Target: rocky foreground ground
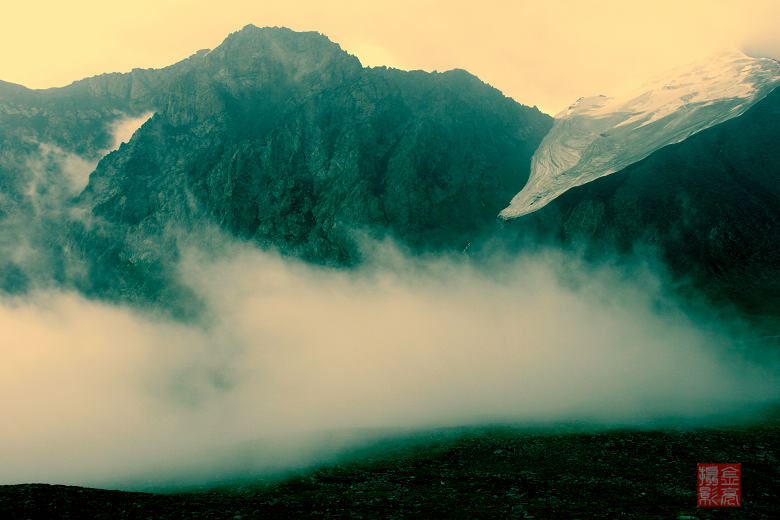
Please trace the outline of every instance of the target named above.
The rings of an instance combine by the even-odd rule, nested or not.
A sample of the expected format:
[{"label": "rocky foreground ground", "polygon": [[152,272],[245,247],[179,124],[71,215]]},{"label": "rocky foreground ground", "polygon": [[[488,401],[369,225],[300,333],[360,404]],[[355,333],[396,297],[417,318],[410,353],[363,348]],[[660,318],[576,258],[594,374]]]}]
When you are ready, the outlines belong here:
[{"label": "rocky foreground ground", "polygon": [[[361,518],[612,519],[780,519],[780,422],[773,421],[756,425],[687,430],[610,430],[588,433],[546,429],[489,428],[408,443],[385,443],[383,447],[364,450],[337,464],[312,469],[272,482],[236,484],[213,489],[171,493],[137,493],[41,484],[0,486],[0,518],[11,520],[66,518],[144,519]],[[696,503],[696,462],[738,462],[742,464],[742,506],[738,508],[697,508]]]}]

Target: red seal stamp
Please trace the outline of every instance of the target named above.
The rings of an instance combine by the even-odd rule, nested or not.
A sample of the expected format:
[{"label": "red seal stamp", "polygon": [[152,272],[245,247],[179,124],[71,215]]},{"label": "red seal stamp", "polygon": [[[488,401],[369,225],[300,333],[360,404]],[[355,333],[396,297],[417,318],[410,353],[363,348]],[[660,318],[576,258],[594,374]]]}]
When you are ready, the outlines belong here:
[{"label": "red seal stamp", "polygon": [[699,507],[738,507],[741,503],[741,464],[737,463],[698,463],[697,494]]}]

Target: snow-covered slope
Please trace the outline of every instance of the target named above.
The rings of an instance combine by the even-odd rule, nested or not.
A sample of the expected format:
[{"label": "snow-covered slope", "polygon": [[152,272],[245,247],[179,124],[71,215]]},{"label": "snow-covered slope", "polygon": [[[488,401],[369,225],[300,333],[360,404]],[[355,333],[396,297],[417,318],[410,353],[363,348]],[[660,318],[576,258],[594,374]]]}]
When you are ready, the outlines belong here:
[{"label": "snow-covered slope", "polygon": [[582,98],[557,116],[554,125],[533,156],[530,177],[525,187],[500,214],[501,218],[512,219],[540,209],[568,189],[620,170],[644,158],[661,147],[681,141],[695,133],[742,114],[780,83],[780,62],[766,58],[752,58],[740,52],[718,54],[702,63],[666,76],[664,80],[646,85],[639,95],[618,99],[601,96]]}]

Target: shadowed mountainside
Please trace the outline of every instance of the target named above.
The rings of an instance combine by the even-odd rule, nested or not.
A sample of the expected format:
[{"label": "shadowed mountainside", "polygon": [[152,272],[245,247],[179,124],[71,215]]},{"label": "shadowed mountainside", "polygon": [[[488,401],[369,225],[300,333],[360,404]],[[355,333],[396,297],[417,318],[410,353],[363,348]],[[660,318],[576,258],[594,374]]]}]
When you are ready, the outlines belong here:
[{"label": "shadowed mountainside", "polygon": [[[25,196],[25,156],[47,141],[69,152],[90,155],[107,145],[106,123],[122,115],[156,111],[127,144],[102,159],[78,198],[61,197],[67,211],[58,211],[42,227],[55,227],[63,238],[50,243],[48,231],[38,243],[52,261],[41,271],[57,273],[54,280],[103,297],[159,302],[177,298],[172,275],[180,236],[213,224],[234,236],[318,263],[349,266],[360,260],[355,232],[377,238],[391,236],[417,251],[458,250],[491,227],[498,211],[527,178],[531,155],[553,121],[536,109],[522,106],[461,69],[439,73],[361,67],[358,60],[320,34],[247,26],[211,52],[203,52],[167,69],[91,78],[62,89],[31,91],[13,87],[0,101],[6,110],[20,113],[1,130],[14,136],[0,174],[20,212],[33,197]],[[3,268],[18,280],[34,277],[12,261]]]},{"label": "shadowed mountainside", "polygon": [[507,223],[505,231],[515,236],[549,236],[574,248],[584,250],[591,258],[601,258],[610,254],[654,251],[683,284],[691,284],[719,304],[735,305],[774,330],[778,330],[777,311],[780,306],[780,157],[778,150],[780,136],[780,88],[776,90],[744,114],[693,136],[680,143],[662,148],[647,158],[621,171],[571,189],[537,212]]},{"label": "shadowed mountainside", "polygon": [[[780,92],[775,91],[744,114],[661,150],[628,168],[566,192],[542,210],[508,223],[496,222],[496,215],[527,180],[531,155],[552,125],[552,118],[517,103],[462,70],[438,73],[362,67],[357,59],[320,34],[249,26],[229,36],[220,46],[161,70],[140,70],[85,79],[63,88],[34,91],[3,82],[0,89],[0,285],[6,292],[23,292],[37,286],[64,286],[100,298],[154,304],[183,316],[198,312],[199,304],[174,273],[185,239],[207,244],[212,230],[312,262],[343,267],[360,263],[362,238],[393,238],[416,253],[468,251],[475,258],[489,257],[496,249],[546,242],[586,251],[589,258],[600,260],[618,255],[659,256],[685,291],[704,292],[711,301],[746,312],[774,331],[780,306],[778,222],[780,217],[780,169],[777,152]],[[129,142],[97,161],[111,143],[111,125],[124,117],[155,112]],[[76,158],[95,161],[87,186],[74,190],[67,180],[68,164]]]}]

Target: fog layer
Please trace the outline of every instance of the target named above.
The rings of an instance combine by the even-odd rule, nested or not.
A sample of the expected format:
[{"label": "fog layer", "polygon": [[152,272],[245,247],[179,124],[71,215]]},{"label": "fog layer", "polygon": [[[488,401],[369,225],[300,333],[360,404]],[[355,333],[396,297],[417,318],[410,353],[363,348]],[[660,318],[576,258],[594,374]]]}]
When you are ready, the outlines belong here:
[{"label": "fog layer", "polygon": [[[209,317],[199,324],[170,323],[133,309],[84,299],[73,293],[47,292],[0,299],[0,348],[5,358],[0,368],[0,402],[4,425],[0,430],[0,483],[43,482],[129,487],[160,484],[174,480],[205,483],[241,471],[259,472],[305,464],[351,439],[348,435],[319,437],[320,433],[370,428],[421,428],[503,421],[583,420],[598,423],[644,425],[660,419],[696,421],[776,399],[778,384],[773,367],[748,364],[733,352],[734,340],[711,324],[694,323],[665,296],[661,280],[648,269],[589,268],[572,257],[552,250],[498,260],[490,268],[473,266],[467,258],[410,258],[389,244],[376,246],[366,267],[345,271],[317,268],[234,243],[219,260],[193,248],[181,263],[181,275],[209,305]],[[231,456],[241,447],[240,462]]]}]

